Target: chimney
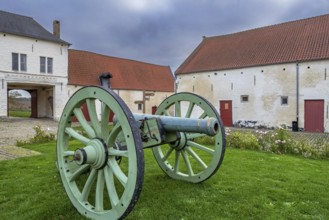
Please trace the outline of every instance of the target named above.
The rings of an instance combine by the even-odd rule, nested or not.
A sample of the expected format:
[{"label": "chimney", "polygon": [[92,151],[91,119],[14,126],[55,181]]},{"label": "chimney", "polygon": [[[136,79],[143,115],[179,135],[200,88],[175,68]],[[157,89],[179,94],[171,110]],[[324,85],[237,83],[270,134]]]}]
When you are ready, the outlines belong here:
[{"label": "chimney", "polygon": [[60,38],[60,21],[58,20],[54,20],[53,23],[53,35],[54,35],[59,38]]}]

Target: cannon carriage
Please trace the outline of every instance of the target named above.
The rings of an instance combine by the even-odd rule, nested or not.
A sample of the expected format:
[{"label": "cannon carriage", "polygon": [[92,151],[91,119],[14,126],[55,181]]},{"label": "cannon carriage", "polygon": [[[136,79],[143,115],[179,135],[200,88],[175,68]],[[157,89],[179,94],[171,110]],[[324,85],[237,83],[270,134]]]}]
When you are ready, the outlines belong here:
[{"label": "cannon carriage", "polygon": [[[161,169],[171,178],[196,183],[202,182],[214,175],[223,161],[225,150],[225,131],[219,115],[213,106],[206,99],[191,93],[177,93],[165,99],[158,107],[155,115],[133,114],[121,98],[109,88],[108,82],[110,75],[101,75],[101,87],[93,86],[85,87],[77,91],[68,101],[63,111],[59,124],[57,143],[57,164],[65,190],[71,202],[80,213],[91,219],[122,219],[131,212],[138,199],[141,192],[144,174],[144,149],[151,149],[156,160]],[[200,144],[197,140],[205,136],[213,136],[214,143],[209,145]],[[90,121],[86,120],[82,110],[86,106]],[[114,114],[113,123],[110,119],[111,114]]]}]

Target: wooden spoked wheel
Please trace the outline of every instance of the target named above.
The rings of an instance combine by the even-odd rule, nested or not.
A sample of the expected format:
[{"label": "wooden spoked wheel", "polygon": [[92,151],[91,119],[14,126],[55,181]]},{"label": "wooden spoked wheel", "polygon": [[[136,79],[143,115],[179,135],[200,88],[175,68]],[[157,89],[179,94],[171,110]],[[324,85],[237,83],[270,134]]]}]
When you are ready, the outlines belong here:
[{"label": "wooden spoked wheel", "polygon": [[[88,218],[97,219],[119,219],[125,217],[133,208],[137,201],[141,191],[144,172],[144,157],[139,130],[131,112],[121,98],[112,91],[97,87],[84,87],[76,92],[70,99],[65,107],[59,123],[57,143],[57,164],[64,187],[67,194],[72,203],[79,212]],[[115,126],[109,122],[110,112],[113,112],[116,118]],[[120,144],[124,142],[124,146]]]},{"label": "wooden spoked wheel", "polygon": [[[221,120],[215,108],[205,99],[197,95],[190,93],[179,93],[171,96],[164,100],[159,106],[155,114],[160,115],[188,118],[206,119],[207,118],[212,117],[217,119],[220,127],[218,132],[214,137],[209,138],[205,141],[206,134],[194,133],[179,132],[180,140],[174,143],[163,145],[152,149],[157,162],[163,171],[168,175],[173,178],[195,183],[204,181],[213,175],[219,168],[223,160],[225,152],[225,131]],[[210,143],[203,144],[207,141]]]}]

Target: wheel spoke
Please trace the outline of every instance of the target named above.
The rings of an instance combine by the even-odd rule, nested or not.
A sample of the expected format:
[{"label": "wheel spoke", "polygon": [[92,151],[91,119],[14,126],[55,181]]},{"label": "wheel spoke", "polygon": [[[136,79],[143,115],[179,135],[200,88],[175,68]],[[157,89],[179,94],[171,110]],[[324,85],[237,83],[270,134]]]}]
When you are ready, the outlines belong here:
[{"label": "wheel spoke", "polygon": [[166,116],[170,116],[169,111],[168,113],[168,109],[166,109],[165,111],[164,109],[163,115]]},{"label": "wheel spoke", "polygon": [[206,112],[205,112],[198,118],[200,119],[204,119],[208,116]]},{"label": "wheel spoke", "polygon": [[194,150],[189,147],[186,147],[185,149],[187,153],[191,155],[200,165],[201,166],[205,169],[207,168],[207,166],[201,158],[196,154]]},{"label": "wheel spoke", "polygon": [[95,210],[98,211],[103,211],[104,209],[103,203],[104,203],[103,195],[104,189],[104,170],[102,169],[100,170],[98,170],[98,174],[96,187],[95,202]]},{"label": "wheel spoke", "polygon": [[179,151],[176,151],[175,153],[175,157],[174,172],[177,173],[178,173],[179,165],[179,155],[180,155]]},{"label": "wheel spoke", "polygon": [[128,178],[125,174],[121,169],[117,162],[116,162],[114,158],[110,158],[108,163],[113,172],[113,173],[125,189],[128,179]]},{"label": "wheel spoke", "polygon": [[163,162],[167,160],[171,153],[172,153],[174,149],[172,148],[170,148],[166,154],[162,159]]},{"label": "wheel spoke", "polygon": [[191,114],[195,105],[195,103],[191,102],[190,101],[188,109],[186,113],[185,118],[190,118],[191,116]]},{"label": "wheel spoke", "polygon": [[81,201],[87,201],[88,197],[89,197],[90,191],[92,187],[94,180],[95,182],[97,172],[96,169],[92,169],[92,170],[83,188],[83,190],[81,196]]},{"label": "wheel spoke", "polygon": [[70,182],[74,181],[82,174],[87,171],[90,167],[90,165],[88,164],[83,165],[81,166],[70,175],[69,180]]},{"label": "wheel spoke", "polygon": [[109,150],[108,154],[111,156],[119,156],[128,157],[128,151],[124,150],[118,150],[113,148],[109,148]]},{"label": "wheel spoke", "polygon": [[104,103],[102,103],[102,107],[101,122],[101,133],[102,133],[101,135],[104,140],[107,139],[107,138],[109,134],[109,122],[110,108]]},{"label": "wheel spoke", "polygon": [[109,144],[112,144],[113,147],[115,143],[115,141],[118,135],[122,129],[120,124],[118,122],[113,128],[106,141],[106,142],[110,147],[111,145]]},{"label": "wheel spoke", "polygon": [[181,117],[181,102],[179,101],[178,100],[175,104],[175,117]]},{"label": "wheel spoke", "polygon": [[105,165],[104,171],[105,181],[108,193],[112,208],[118,204],[119,203],[119,199],[114,183],[113,172],[109,167],[109,165],[107,165],[106,167]]},{"label": "wheel spoke", "polygon": [[91,122],[93,128],[96,133],[97,136],[100,137],[101,133],[100,125],[98,120],[97,111],[96,113],[95,99],[87,99],[86,101],[89,115]]},{"label": "wheel spoke", "polygon": [[197,148],[213,155],[215,151],[212,149],[211,149],[199,144],[192,141],[188,141],[187,144],[190,146]]},{"label": "wheel spoke", "polygon": [[189,176],[193,176],[194,174],[191,164],[187,155],[184,149],[183,151],[182,149],[181,153],[184,161],[187,167],[188,172]]},{"label": "wheel spoke", "polygon": [[208,136],[206,134],[198,133],[187,133],[186,136],[188,140],[192,140],[192,139],[201,137]]},{"label": "wheel spoke", "polygon": [[64,151],[63,154],[64,157],[73,156],[74,155],[74,151]]},{"label": "wheel spoke", "polygon": [[72,128],[68,127],[66,128],[65,129],[65,133],[66,133],[72,137],[86,145],[90,142],[90,139],[87,138],[80,134]]},{"label": "wheel spoke", "polygon": [[73,111],[80,124],[86,132],[90,138],[95,138],[96,136],[96,135],[93,129],[88,123],[83,114],[82,110],[79,108],[75,108],[74,111]]}]

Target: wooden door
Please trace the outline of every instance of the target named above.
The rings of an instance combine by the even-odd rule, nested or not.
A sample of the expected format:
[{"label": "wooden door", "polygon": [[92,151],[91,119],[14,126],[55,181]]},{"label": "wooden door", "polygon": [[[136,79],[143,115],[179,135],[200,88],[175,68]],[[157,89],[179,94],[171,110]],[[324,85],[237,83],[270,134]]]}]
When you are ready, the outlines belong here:
[{"label": "wooden door", "polygon": [[231,127],[233,125],[232,114],[232,100],[222,100],[224,101],[220,101],[220,115],[224,125],[225,126]]},{"label": "wooden door", "polygon": [[304,129],[305,131],[314,132],[324,132],[324,100],[305,100],[304,107],[304,122],[305,120]]}]

